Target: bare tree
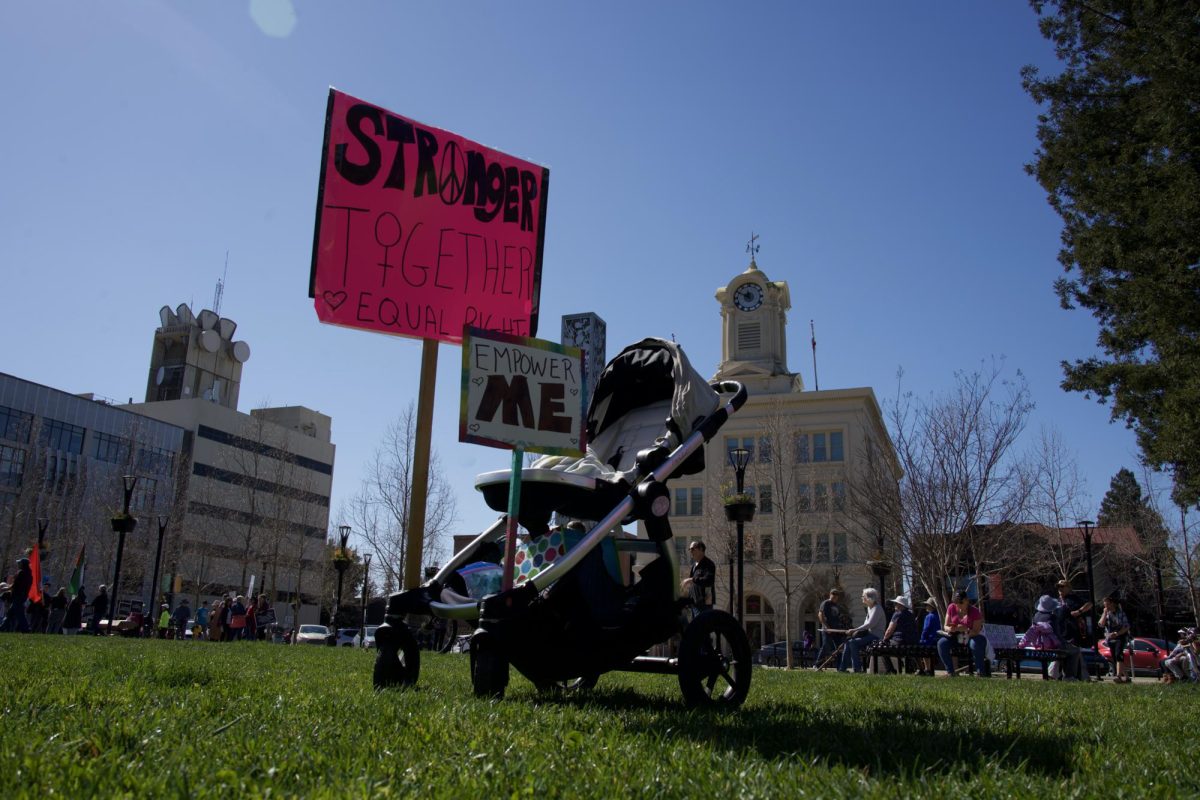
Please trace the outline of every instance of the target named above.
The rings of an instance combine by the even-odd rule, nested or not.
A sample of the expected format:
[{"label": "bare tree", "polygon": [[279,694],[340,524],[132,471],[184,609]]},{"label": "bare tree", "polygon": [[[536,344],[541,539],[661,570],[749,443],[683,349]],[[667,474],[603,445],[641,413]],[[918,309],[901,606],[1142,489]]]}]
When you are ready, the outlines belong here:
[{"label": "bare tree", "polygon": [[[386,592],[403,585],[403,574],[408,545],[408,536],[413,484],[413,456],[415,448],[415,410],[411,402],[403,413],[388,426],[370,462],[359,494],[342,508],[345,520],[354,527],[356,533],[374,552],[373,568],[378,568],[383,577],[382,584]],[[456,519],[456,496],[444,478],[436,453],[431,453],[427,492],[425,526],[422,550],[426,563],[436,563],[445,549],[443,543]]]},{"label": "bare tree", "polygon": [[1030,553],[1027,559],[1012,562],[1011,567],[1023,566],[1033,570],[1046,565],[1058,578],[1071,580],[1082,573],[1079,538],[1073,533],[1065,533],[1076,528],[1076,521],[1086,516],[1084,509],[1091,505],[1079,473],[1076,459],[1063,440],[1060,432],[1053,428],[1042,428],[1037,443],[1028,458],[1030,492],[1029,515],[1031,520],[1044,526],[1042,539],[1045,543],[1041,553]]},{"label": "bare tree", "polygon": [[910,567],[913,579],[945,608],[949,600],[950,578],[967,569],[978,578],[989,567],[1005,566],[1016,558],[1007,529],[1023,516],[1029,485],[1013,451],[1032,406],[1027,386],[1019,371],[1013,379],[1004,378],[1002,363],[993,362],[977,371],[955,373],[955,383],[947,392],[922,400],[900,391],[886,412],[902,477],[898,490],[881,442],[869,439],[862,460],[865,469],[850,477],[849,500],[854,511]]}]

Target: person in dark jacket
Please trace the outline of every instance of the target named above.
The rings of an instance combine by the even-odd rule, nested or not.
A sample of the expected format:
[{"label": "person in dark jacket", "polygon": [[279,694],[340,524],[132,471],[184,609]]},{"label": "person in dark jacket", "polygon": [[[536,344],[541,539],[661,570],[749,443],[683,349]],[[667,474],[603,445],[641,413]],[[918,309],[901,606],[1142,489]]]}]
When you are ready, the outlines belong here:
[{"label": "person in dark jacket", "polygon": [[176,638],[181,640],[186,638],[186,630],[188,621],[191,619],[192,613],[190,602],[187,598],[183,598],[175,610],[172,615],[172,625],[175,631]]},{"label": "person in dark jacket", "polygon": [[689,578],[685,579],[682,588],[690,596],[696,613],[711,609],[714,603],[715,581],[716,568],[713,562],[707,557],[705,544],[698,539],[689,544],[689,551],[694,563],[691,566]]},{"label": "person in dark jacket", "polygon": [[46,633],[50,634],[58,634],[62,633],[63,623],[69,602],[66,587],[60,587],[57,593],[49,599],[49,605],[50,610]]},{"label": "person in dark jacket", "polygon": [[88,625],[89,634],[102,635],[100,624],[108,611],[109,601],[105,584],[101,585],[96,596],[91,603],[92,610],[92,615]]},{"label": "person in dark jacket", "polygon": [[86,605],[86,594],[83,586],[80,586],[78,591],[68,604],[62,627],[63,633],[67,635],[76,635],[80,632],[82,625],[83,610]]},{"label": "person in dark jacket", "polygon": [[21,558],[16,561],[18,571],[10,587],[11,596],[8,616],[6,616],[3,630],[27,633],[31,630],[26,614],[26,602],[33,583],[33,578],[29,559]]}]

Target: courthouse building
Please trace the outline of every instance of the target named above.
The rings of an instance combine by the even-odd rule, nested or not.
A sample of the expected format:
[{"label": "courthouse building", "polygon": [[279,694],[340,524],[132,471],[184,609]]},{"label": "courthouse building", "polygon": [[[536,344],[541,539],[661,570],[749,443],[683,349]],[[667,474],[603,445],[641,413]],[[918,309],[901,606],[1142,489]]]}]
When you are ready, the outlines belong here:
[{"label": "courthouse building", "polygon": [[702,540],[717,568],[716,607],[734,611],[736,524],[725,520],[723,499],[734,492],[735,474],[729,454],[738,447],[750,451],[744,487],[757,501],[756,517],[744,525],[744,615],[753,646],[783,639],[788,606],[792,637],[817,627],[816,609],[832,585],[845,586],[845,601],[857,622],[865,615],[857,596],[863,587],[880,585],[879,572],[886,570],[885,591],[895,593],[900,579],[893,555],[882,551],[879,534],[855,514],[847,498],[852,481],[865,478],[866,458],[882,457],[896,482],[902,477],[874,392],[868,387],[807,390],[800,375],[789,370],[787,359],[787,314],[792,304],[786,281],[771,281],[752,258],[748,268],[715,293],[721,316],[722,360],[712,380],[736,380],[747,386],[750,398],[707,447],[705,472],[673,480],[672,522],[684,576],[692,563],[685,548],[692,539]]}]

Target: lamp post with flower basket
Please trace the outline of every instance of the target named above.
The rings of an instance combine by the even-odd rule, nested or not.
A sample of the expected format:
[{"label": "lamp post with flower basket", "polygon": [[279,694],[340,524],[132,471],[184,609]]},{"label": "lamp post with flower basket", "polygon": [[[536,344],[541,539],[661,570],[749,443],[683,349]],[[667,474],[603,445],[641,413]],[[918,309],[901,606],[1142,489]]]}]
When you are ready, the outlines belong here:
[{"label": "lamp post with flower basket", "polygon": [[335,637],[338,624],[342,595],[344,575],[353,560],[347,551],[347,542],[352,529],[350,525],[340,525],[339,530],[339,545],[333,556],[333,563],[338,575],[335,611],[331,622]]},{"label": "lamp post with flower basket", "polygon": [[109,601],[107,634],[111,636],[112,620],[116,612],[119,593],[119,585],[125,538],[126,534],[134,532],[138,521],[129,513],[133,491],[139,478],[133,475],[123,475],[122,479],[123,483],[123,509],[121,513],[112,517],[111,522],[112,530],[118,534],[118,543],[111,595]]},{"label": "lamp post with flower basket", "polygon": [[756,506],[753,498],[744,492],[744,480],[746,468],[750,460],[751,452],[748,448],[738,447],[729,451],[729,460],[735,471],[736,493],[725,499],[725,513],[728,520],[736,523],[737,585],[737,617],[739,625],[743,625],[744,605],[743,593],[744,583],[744,523],[753,519]]}]

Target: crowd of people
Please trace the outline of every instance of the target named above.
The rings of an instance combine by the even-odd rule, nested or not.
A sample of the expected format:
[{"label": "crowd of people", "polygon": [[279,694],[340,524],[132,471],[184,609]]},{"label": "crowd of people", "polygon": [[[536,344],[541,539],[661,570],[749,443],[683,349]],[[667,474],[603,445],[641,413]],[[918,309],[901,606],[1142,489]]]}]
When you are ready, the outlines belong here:
[{"label": "crowd of people", "polygon": [[[860,598],[866,614],[861,625],[853,625],[850,613],[841,603],[843,591],[835,586],[819,607],[817,615],[822,641],[814,659],[814,668],[836,667],[839,672],[865,672],[863,654],[872,643],[881,642],[890,645],[919,645],[932,650],[947,675],[956,677],[955,650],[965,645],[974,664],[974,673],[981,677],[991,677],[991,647],[983,631],[983,614],[964,591],[955,591],[944,615],[939,613],[934,597],[925,601],[920,622],[907,594],[891,599],[892,612],[889,620],[883,609],[877,589],[865,587]],[[1056,584],[1057,595],[1045,594],[1038,599],[1031,624],[1022,641],[1023,648],[1057,651],[1063,655],[1050,665],[1050,676],[1070,681],[1088,681],[1089,677],[1082,653],[1091,641],[1088,625],[1092,604],[1076,597],[1069,581],[1061,580]],[[1105,596],[1098,626],[1107,647],[1116,683],[1129,683],[1133,678],[1124,660],[1131,636],[1129,620],[1116,596]],[[1170,654],[1159,663],[1165,681],[1200,681],[1200,638],[1192,628],[1178,631],[1179,641]],[[935,667],[933,655],[921,656],[917,674],[932,677]]]},{"label": "crowd of people", "polygon": [[75,635],[84,633],[99,635],[110,633],[109,627],[131,635],[152,635],[162,639],[192,639],[218,641],[253,640],[266,638],[269,627],[275,624],[274,611],[266,595],[262,594],[248,602],[244,596],[229,594],[222,597],[210,608],[207,599],[193,612],[189,598],[181,598],[173,610],[166,601],[161,604],[157,619],[134,611],[121,621],[109,621],[110,599],[105,585],[101,585],[89,601],[86,587],[81,585],[72,596],[66,587],[60,587],[54,595],[47,592],[32,598],[33,576],[29,559],[21,558],[16,561],[17,568],[10,581],[0,581],[0,632],[35,633]]}]

